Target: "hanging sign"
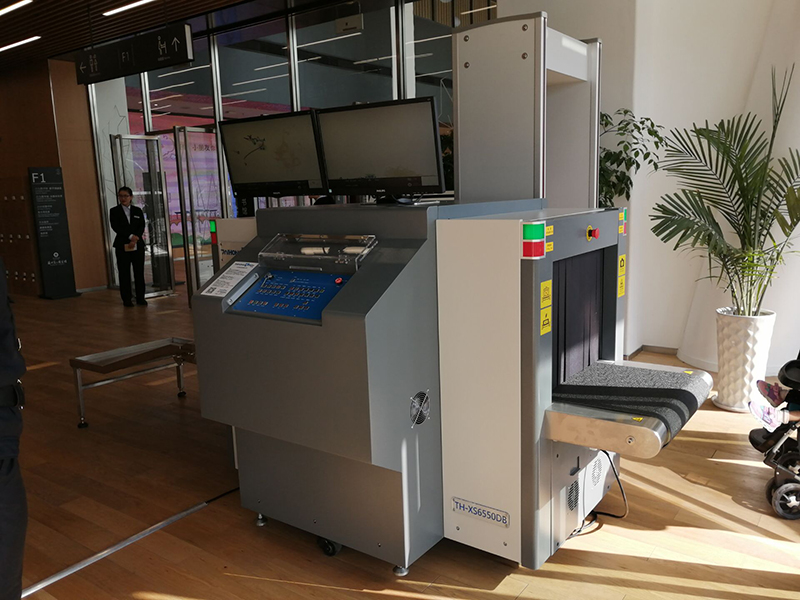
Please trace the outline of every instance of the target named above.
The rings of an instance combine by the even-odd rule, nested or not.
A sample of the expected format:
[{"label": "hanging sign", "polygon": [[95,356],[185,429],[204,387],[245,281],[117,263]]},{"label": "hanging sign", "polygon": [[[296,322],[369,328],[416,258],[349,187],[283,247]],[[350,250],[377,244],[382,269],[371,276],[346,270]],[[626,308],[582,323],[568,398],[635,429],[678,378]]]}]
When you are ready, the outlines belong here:
[{"label": "hanging sign", "polygon": [[91,84],[190,62],[194,59],[191,27],[187,24],[174,24],[155,31],[139,35],[132,38],[81,51],[76,54],[76,71],[78,84]]}]

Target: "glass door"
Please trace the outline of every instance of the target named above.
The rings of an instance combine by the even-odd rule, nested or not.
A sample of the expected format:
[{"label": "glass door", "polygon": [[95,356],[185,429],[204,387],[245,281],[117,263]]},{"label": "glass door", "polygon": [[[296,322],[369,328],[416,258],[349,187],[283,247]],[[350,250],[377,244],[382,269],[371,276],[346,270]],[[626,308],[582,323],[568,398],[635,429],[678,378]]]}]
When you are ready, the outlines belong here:
[{"label": "glass door", "polygon": [[[168,210],[165,193],[164,173],[161,164],[161,145],[158,137],[137,135],[110,135],[114,168],[115,188],[126,186],[133,190],[133,203],[144,211],[146,223],[143,239],[145,246],[145,270],[146,298],[170,294],[174,291],[174,274]],[[119,285],[115,254],[109,244],[108,250],[111,263],[115,266],[112,270],[112,282],[115,287]],[[106,224],[109,240],[114,239],[107,219]]]},{"label": "glass door", "polygon": [[223,216],[223,195],[220,189],[220,179],[218,157],[216,145],[217,137],[213,126],[196,127],[186,126],[175,126],[173,135],[177,168],[178,188],[180,208],[180,222],[186,278],[189,296],[207,282],[213,276],[213,266],[210,221]]}]

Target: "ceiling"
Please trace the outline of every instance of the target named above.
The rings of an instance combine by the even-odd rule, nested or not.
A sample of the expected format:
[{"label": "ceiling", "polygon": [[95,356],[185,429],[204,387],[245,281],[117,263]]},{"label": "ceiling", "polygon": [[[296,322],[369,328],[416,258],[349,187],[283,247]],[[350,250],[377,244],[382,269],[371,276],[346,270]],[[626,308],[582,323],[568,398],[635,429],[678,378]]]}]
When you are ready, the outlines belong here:
[{"label": "ceiling", "polygon": [[[285,5],[283,0],[253,0],[246,2],[239,0],[159,0],[106,18],[102,13],[132,3],[134,0],[34,0],[34,2],[0,17],[0,47],[39,35],[41,39],[0,53],[0,71],[10,70],[33,61],[55,57],[99,43],[112,40],[177,21],[182,21],[220,9],[242,4],[248,7],[247,13],[260,12],[267,14],[282,10]],[[0,0],[0,9],[14,4],[18,0]],[[297,4],[326,4],[323,2],[301,2]]]}]

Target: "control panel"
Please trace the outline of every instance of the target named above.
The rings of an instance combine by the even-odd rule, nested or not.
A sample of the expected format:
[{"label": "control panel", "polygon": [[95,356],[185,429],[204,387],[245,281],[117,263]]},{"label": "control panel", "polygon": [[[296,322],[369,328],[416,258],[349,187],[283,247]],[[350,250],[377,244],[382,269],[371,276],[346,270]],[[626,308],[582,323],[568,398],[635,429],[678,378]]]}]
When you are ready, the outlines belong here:
[{"label": "control panel", "polygon": [[349,279],[351,275],[282,270],[272,270],[259,278],[237,301],[231,309],[235,311],[319,321],[324,309]]}]

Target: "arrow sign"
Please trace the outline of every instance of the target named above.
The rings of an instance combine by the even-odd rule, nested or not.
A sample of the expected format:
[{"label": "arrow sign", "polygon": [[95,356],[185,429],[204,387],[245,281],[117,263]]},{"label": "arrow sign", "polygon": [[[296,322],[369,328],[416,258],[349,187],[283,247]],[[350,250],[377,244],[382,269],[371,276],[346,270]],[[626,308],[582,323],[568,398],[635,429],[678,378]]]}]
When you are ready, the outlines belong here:
[{"label": "arrow sign", "polygon": [[167,26],[152,32],[140,34],[128,39],[77,53],[76,62],[76,75],[79,84],[91,84],[190,62],[194,59],[191,26],[181,23]]}]

